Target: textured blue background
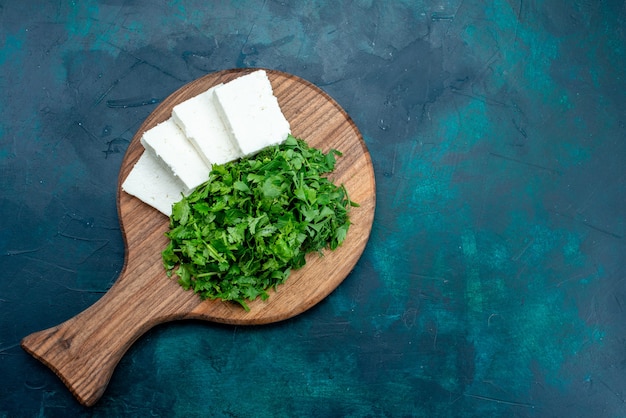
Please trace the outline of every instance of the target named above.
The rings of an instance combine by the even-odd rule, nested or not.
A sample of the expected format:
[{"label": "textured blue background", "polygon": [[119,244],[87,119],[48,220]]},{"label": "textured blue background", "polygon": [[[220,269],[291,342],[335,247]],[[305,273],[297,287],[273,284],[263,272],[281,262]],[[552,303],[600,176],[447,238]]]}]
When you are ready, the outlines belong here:
[{"label": "textured blue background", "polygon": [[[0,0],[0,218],[0,417],[71,416],[530,416],[626,416],[626,5],[621,1],[464,0],[418,1],[67,1],[49,2]],[[355,270],[331,296],[307,313],[282,323],[254,328],[186,322],[158,326],[138,341],[121,361],[102,400],[90,410],[79,405],[56,376],[20,349],[19,340],[27,334],[58,324],[93,304],[112,284],[122,268],[124,253],[115,204],[118,170],[129,139],[158,102],[188,82],[217,69],[260,66],[290,72],[321,86],[347,110],[361,131],[373,158],[377,184],[377,212],[370,243]]]}]

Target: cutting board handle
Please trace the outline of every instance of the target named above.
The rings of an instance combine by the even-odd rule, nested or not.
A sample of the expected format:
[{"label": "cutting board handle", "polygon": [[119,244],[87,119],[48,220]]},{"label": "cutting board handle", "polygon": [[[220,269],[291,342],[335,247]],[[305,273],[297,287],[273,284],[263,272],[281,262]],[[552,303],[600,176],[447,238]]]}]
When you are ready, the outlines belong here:
[{"label": "cutting board handle", "polygon": [[[31,334],[22,339],[21,345],[23,349],[54,371],[61,379],[82,405],[93,406],[102,395],[105,390],[117,364],[128,349],[138,338],[155,325],[175,319],[179,319],[186,308],[178,304],[172,305],[166,292],[156,292],[162,299],[149,298],[145,288],[128,289],[135,284],[125,277],[126,268],[122,275],[105,295],[93,305],[76,316],[54,327]],[[166,287],[171,285],[169,292],[171,296],[181,298],[183,302],[188,299],[188,295],[181,295],[182,288],[175,284],[174,280],[160,280]]]},{"label": "cutting board handle", "polygon": [[25,350],[50,368],[57,374],[81,404],[88,406],[94,405],[104,392],[116,366],[128,348],[148,327],[146,317],[138,314],[140,310],[133,308],[127,299],[125,293],[118,291],[114,285],[99,301],[81,313],[57,326],[31,334],[22,340],[21,345]]}]

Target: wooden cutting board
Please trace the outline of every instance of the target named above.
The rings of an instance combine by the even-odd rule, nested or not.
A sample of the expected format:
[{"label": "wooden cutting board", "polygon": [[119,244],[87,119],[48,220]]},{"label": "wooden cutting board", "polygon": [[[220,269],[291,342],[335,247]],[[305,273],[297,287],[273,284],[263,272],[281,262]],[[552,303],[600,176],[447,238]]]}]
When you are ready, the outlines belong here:
[{"label": "wooden cutting board", "polygon": [[132,140],[122,162],[119,178],[117,200],[120,223],[126,246],[125,265],[117,281],[105,295],[88,309],[58,326],[29,335],[22,340],[23,348],[54,371],[83,405],[92,406],[101,397],[118,362],[134,341],[155,325],[173,320],[196,319],[239,325],[258,325],[284,320],[311,308],[332,292],[352,270],[365,248],[373,222],[375,206],[375,180],[370,156],[358,129],[343,109],[330,97],[316,86],[295,76],[266,69],[282,110],[291,125],[293,135],[326,152],[333,147],[343,152],[331,177],[336,184],[344,184],[352,200],[361,205],[350,212],[352,224],[343,245],[334,251],[325,251],[323,256],[309,254],[305,267],[294,272],[266,301],[256,300],[249,303],[248,313],[237,304],[219,301],[203,301],[191,291],[184,291],[173,278],[167,278],[161,259],[161,252],[168,242],[164,234],[168,229],[169,218],[121,190],[121,185],[144,150],[139,139],[146,130],[169,118],[173,107],[219,83],[223,83],[254,70],[250,69],[236,69],[209,74],[186,85],[164,100],[144,122]]}]

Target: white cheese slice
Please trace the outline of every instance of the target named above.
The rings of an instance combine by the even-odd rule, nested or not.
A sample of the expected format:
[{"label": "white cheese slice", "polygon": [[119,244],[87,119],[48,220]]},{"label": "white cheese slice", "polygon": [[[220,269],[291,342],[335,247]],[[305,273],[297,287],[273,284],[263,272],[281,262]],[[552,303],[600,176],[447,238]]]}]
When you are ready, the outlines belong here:
[{"label": "white cheese slice", "polygon": [[289,123],[284,116],[281,110],[277,99],[274,95],[271,84],[264,70],[258,70],[235,79],[214,89],[215,102],[224,123],[228,128],[239,148],[244,155],[250,155],[268,146],[282,143],[291,131]]},{"label": "white cheese slice", "polygon": [[147,151],[151,153],[163,162],[174,175],[180,179],[187,189],[191,190],[208,180],[210,171],[210,166],[205,163],[194,147],[187,139],[185,135],[171,118],[144,132],[141,141]]},{"label": "white cheese slice", "polygon": [[165,168],[157,158],[149,152],[144,151],[135,165],[122,185],[122,190],[136,197],[142,201],[155,208],[167,216],[171,216],[172,205],[182,199],[181,194],[188,194],[189,192],[181,181]]},{"label": "white cheese slice", "polygon": [[173,107],[172,118],[184,133],[189,141],[196,149],[206,164],[221,164],[238,159],[242,156],[241,152],[233,141],[219,115],[212,99],[214,90],[217,86]]}]

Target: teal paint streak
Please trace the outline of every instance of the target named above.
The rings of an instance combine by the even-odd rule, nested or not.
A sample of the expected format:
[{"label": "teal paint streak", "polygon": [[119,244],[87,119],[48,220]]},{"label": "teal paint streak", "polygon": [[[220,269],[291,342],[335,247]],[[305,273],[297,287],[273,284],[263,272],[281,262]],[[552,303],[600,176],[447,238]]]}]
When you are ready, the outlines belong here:
[{"label": "teal paint streak", "polygon": [[[527,219],[514,219],[509,226],[515,230],[505,236],[521,236],[521,229],[529,231],[531,241],[525,244],[522,254],[511,247],[503,249],[511,255],[501,258],[501,263],[493,264],[494,243],[499,241],[497,237],[488,232],[481,233],[478,265],[482,278],[496,278],[478,292],[479,298],[468,292],[467,299],[468,306],[475,306],[477,298],[482,308],[475,310],[477,314],[470,317],[470,325],[475,343],[482,347],[478,351],[494,352],[484,367],[477,367],[477,383],[480,379],[503,383],[514,377],[514,387],[523,392],[529,389],[526,385],[533,380],[529,362],[537,362],[544,372],[549,383],[557,385],[564,379],[559,373],[561,363],[575,355],[594,332],[579,317],[577,308],[567,303],[566,290],[562,281],[568,280],[556,271],[551,272],[550,265],[561,257],[568,263],[576,264],[581,255],[577,247],[577,237],[569,231],[552,229],[542,226],[529,225]],[[473,281],[473,277],[469,274],[466,280]],[[494,289],[494,280],[500,285]],[[521,299],[518,294],[526,294]],[[573,282],[568,286],[577,286]]]},{"label": "teal paint streak", "polygon": [[[316,350],[319,342],[291,345],[280,338],[280,329],[247,329],[244,333],[232,328],[216,328],[209,325],[200,326],[193,332],[185,332],[181,327],[162,333],[151,346],[153,350],[154,381],[179,381],[182,369],[185,374],[185,384],[165,396],[171,416],[182,417],[198,414],[198,406],[205,405],[207,414],[223,415],[269,417],[280,416],[307,416],[312,410],[322,415],[365,416],[372,414],[374,405],[369,403],[355,403],[343,411],[336,410],[335,401],[344,397],[367,399],[367,386],[355,385],[352,376],[358,368],[354,355],[347,351]],[[311,364],[311,353],[315,353],[315,365]]]},{"label": "teal paint streak", "polygon": [[71,40],[88,38],[88,36],[92,35],[94,19],[97,17],[97,6],[90,2],[71,2],[67,17],[66,25],[66,31]]},{"label": "teal paint streak", "polygon": [[518,11],[514,9],[512,4],[504,0],[490,2],[484,11],[486,20],[481,20],[480,27],[472,25],[462,34],[467,43],[473,45],[481,45],[484,49],[478,51],[481,60],[489,63],[489,68],[492,69],[489,85],[501,88],[507,88],[513,77],[520,79],[520,88],[533,91],[547,103],[554,100],[554,85],[550,76],[550,70],[552,63],[559,55],[560,42],[557,37],[537,28],[528,27],[526,23],[518,18]]},{"label": "teal paint streak", "polygon": [[387,185],[383,178],[383,188],[394,190],[389,210],[403,212],[398,218],[399,224],[393,227],[392,234],[385,233],[386,244],[374,249],[374,258],[380,267],[386,287],[393,296],[400,299],[409,293],[410,282],[406,280],[406,276],[396,274],[397,267],[406,261],[406,233],[422,231],[424,235],[445,235],[452,218],[458,219],[468,215],[468,207],[455,208],[458,196],[458,188],[453,182],[454,168],[446,163],[449,157],[466,153],[486,134],[489,121],[485,114],[485,104],[479,100],[472,100],[465,108],[438,117],[433,127],[433,132],[424,135],[424,142],[429,138],[441,138],[441,142],[433,146],[420,145],[420,141],[400,145],[396,153],[398,160],[396,170],[407,181],[397,182],[392,177]]},{"label": "teal paint streak", "polygon": [[[444,302],[436,300],[424,307],[420,315],[418,332],[427,332],[428,321],[436,321],[439,335],[461,335],[466,333],[477,349],[475,382],[491,381],[495,384],[514,388],[522,394],[529,390],[528,382],[533,381],[530,362],[537,362],[547,374],[546,380],[555,385],[560,383],[559,369],[561,364],[580,350],[584,341],[590,338],[592,331],[580,320],[576,307],[567,306],[565,293],[555,288],[564,277],[544,277],[541,273],[557,255],[574,265],[582,263],[578,238],[574,233],[531,225],[527,219],[515,219],[511,223],[515,230],[505,236],[524,235],[516,229],[530,231],[532,238],[520,261],[518,250],[489,232],[477,233],[468,228],[456,241],[464,260],[465,270],[460,274],[465,285],[456,291],[450,289],[450,283],[434,282],[439,291],[453,300],[455,305],[464,304],[467,308],[456,313],[447,312]],[[416,285],[401,272],[420,270],[398,257],[391,258],[388,252],[378,252],[381,271],[385,272],[383,292],[391,292],[398,303],[409,304],[409,288]],[[457,365],[453,362],[445,362],[440,374],[430,376],[434,381],[451,392],[463,391],[462,384],[456,379]],[[441,256],[446,264],[453,265],[454,247],[443,238],[430,235],[430,245],[441,242]],[[517,287],[525,284],[531,287],[530,297],[521,301]],[[421,271],[422,276],[446,276],[445,271]],[[387,316],[384,329],[401,320],[397,317]],[[403,227],[402,231],[417,230],[424,225],[412,219],[412,228]],[[449,220],[454,226],[463,223],[465,214]],[[563,334],[554,336],[555,330],[563,329],[565,324],[569,324]],[[391,235],[388,240],[401,242],[403,238]],[[411,255],[412,264],[419,262],[420,258]],[[434,231],[443,235],[445,230]],[[453,243],[454,238],[446,237]]]},{"label": "teal paint streak", "polygon": [[94,32],[94,23],[98,21],[99,13],[99,7],[97,2],[71,2],[70,7],[70,11],[68,14],[68,20],[66,25],[67,31],[70,36],[81,37],[86,37]]},{"label": "teal paint streak", "polygon": [[[5,138],[5,131],[4,127],[0,121],[0,163],[4,163],[7,159],[12,153],[13,152],[8,149],[8,145],[7,142]],[[2,114],[2,105],[0,102],[0,114]]]},{"label": "teal paint streak", "polygon": [[55,167],[51,173],[56,177],[55,182],[61,185],[66,186],[76,185],[81,183],[83,179],[88,178],[88,169],[84,161],[82,161],[78,158],[75,160],[61,167]]},{"label": "teal paint streak", "polygon": [[20,32],[15,34],[8,34],[0,48],[0,66],[5,65],[13,65],[18,69],[22,61],[22,57],[21,56],[24,52],[23,46],[25,41],[26,36],[25,32]]},{"label": "teal paint streak", "polygon": [[183,16],[188,18],[189,12],[188,14],[187,8],[184,1],[178,0],[172,0],[168,2],[168,6],[172,11],[172,15],[174,15],[176,19],[178,19]]},{"label": "teal paint streak", "polygon": [[[22,77],[23,71],[14,69],[22,69],[25,55],[24,44],[27,38],[27,31],[19,31],[21,32],[7,34],[3,42],[0,46],[0,71],[4,74],[14,74],[9,84],[3,89],[2,94],[10,97],[11,86],[19,86],[22,82]],[[0,102],[0,113],[6,117],[8,113],[2,107],[3,102]],[[4,135],[0,135],[0,143],[4,144]],[[2,134],[2,127],[0,124],[0,134]]]},{"label": "teal paint streak", "polygon": [[66,31],[68,35],[67,47],[68,51],[82,51],[86,50],[97,51],[103,51],[113,56],[117,56],[120,52],[145,45],[151,33],[153,33],[152,28],[145,28],[142,19],[132,19],[119,21],[119,16],[123,14],[123,9],[105,7],[98,1],[70,2],[65,23]]},{"label": "teal paint streak", "polygon": [[578,8],[578,14],[590,20],[584,23],[587,30],[584,37],[572,36],[571,46],[586,52],[587,59],[583,66],[581,63],[572,63],[573,68],[579,68],[579,79],[591,81],[596,92],[610,91],[613,84],[626,78],[626,69],[623,64],[626,59],[626,49],[621,40],[614,35],[619,32],[623,25],[620,13],[614,13],[609,7],[598,7],[594,4],[579,3]]},{"label": "teal paint streak", "polygon": [[[568,290],[593,283],[594,277],[586,277],[584,283],[568,279],[589,262],[580,249],[585,236],[579,232],[555,227],[548,224],[540,196],[550,190],[555,178],[548,172],[532,172],[528,167],[484,157],[484,147],[488,145],[498,150],[511,134],[511,127],[502,124],[484,100],[473,98],[452,109],[438,109],[419,137],[397,146],[395,168],[402,181],[392,177],[378,179],[382,190],[394,190],[392,199],[379,201],[377,210],[397,213],[395,224],[375,225],[374,233],[380,237],[371,257],[380,275],[381,287],[377,297],[391,299],[389,313],[378,319],[377,329],[382,332],[402,322],[403,314],[415,304],[412,289],[428,289],[430,297],[421,303],[415,327],[415,337],[436,333],[438,341],[464,334],[475,348],[473,380],[468,383],[459,378],[459,364],[452,360],[453,347],[441,347],[436,355],[446,357],[435,374],[416,370],[415,375],[454,393],[475,390],[483,393],[503,387],[513,390],[516,399],[525,399],[535,378],[532,365],[538,365],[549,385],[562,389],[568,384],[569,376],[562,374],[561,365],[575,357],[589,340],[597,342],[603,331],[587,325],[580,317],[578,307],[568,302]],[[567,94],[548,75],[525,72],[526,83],[548,86],[537,90],[538,101],[549,100],[564,113],[575,109]],[[551,147],[550,152],[578,164],[590,159],[589,151],[575,141],[546,141],[531,152],[543,153],[542,147]],[[459,175],[480,169],[482,163],[494,176],[480,184],[458,181]],[[502,194],[501,207],[489,208],[482,216],[479,197]],[[499,224],[478,225],[483,216],[489,217],[493,211],[493,221],[505,213],[511,214]],[[439,248],[437,253],[420,254],[423,248]],[[462,271],[451,271],[448,266],[458,265],[461,259]],[[552,266],[556,260],[561,260],[562,272]],[[449,233],[458,230],[463,231],[458,237]],[[540,63],[548,68],[550,60]],[[525,156],[531,163],[534,157]],[[478,154],[477,145],[483,148]]]}]

